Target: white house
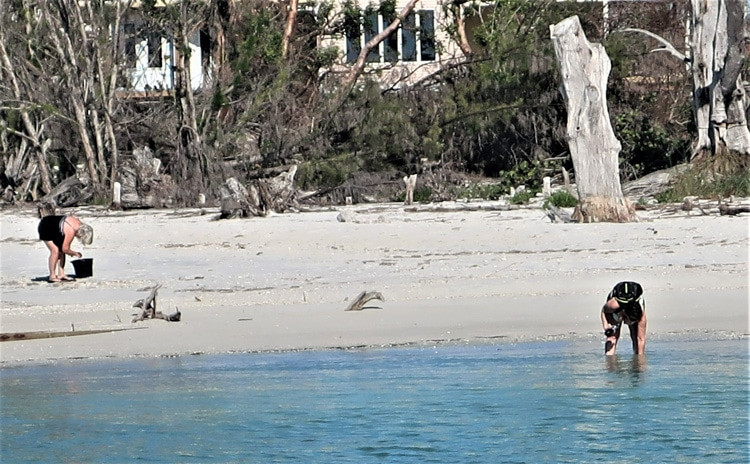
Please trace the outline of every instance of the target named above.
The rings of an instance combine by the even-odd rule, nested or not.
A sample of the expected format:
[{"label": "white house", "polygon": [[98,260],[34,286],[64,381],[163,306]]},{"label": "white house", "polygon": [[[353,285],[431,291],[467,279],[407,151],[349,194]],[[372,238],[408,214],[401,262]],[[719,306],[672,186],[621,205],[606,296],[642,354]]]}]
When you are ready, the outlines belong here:
[{"label": "white house", "polygon": [[[123,73],[125,77],[124,90],[140,92],[146,92],[172,90],[175,84],[174,62],[175,58],[175,45],[171,34],[167,31],[156,32],[147,27],[142,17],[136,12],[123,21],[121,28],[121,42],[120,50],[122,59]],[[201,41],[201,32],[196,32],[190,38],[190,52],[189,61],[192,89],[197,90],[203,86],[210,74],[208,69],[204,69],[204,61],[209,56],[208,47],[205,39]]]}]

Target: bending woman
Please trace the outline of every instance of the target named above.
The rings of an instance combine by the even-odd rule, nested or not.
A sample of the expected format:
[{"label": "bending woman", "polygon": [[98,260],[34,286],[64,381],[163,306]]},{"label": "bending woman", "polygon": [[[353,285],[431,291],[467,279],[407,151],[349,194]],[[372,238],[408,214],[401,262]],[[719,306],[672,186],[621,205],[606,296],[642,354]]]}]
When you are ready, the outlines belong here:
[{"label": "bending woman", "polygon": [[605,343],[605,354],[610,355],[615,353],[622,325],[628,325],[634,354],[640,355],[645,353],[647,320],[642,286],[635,282],[619,282],[609,294],[601,312],[601,320],[607,339]]},{"label": "bending woman", "polygon": [[90,245],[93,240],[93,229],[75,216],[64,216],[50,215],[42,218],[38,227],[39,239],[45,243],[50,253],[48,261],[49,273],[48,282],[57,282],[71,280],[64,272],[65,262],[65,255],[81,258],[82,254],[71,249],[71,245],[74,238],[78,238],[83,245]]}]

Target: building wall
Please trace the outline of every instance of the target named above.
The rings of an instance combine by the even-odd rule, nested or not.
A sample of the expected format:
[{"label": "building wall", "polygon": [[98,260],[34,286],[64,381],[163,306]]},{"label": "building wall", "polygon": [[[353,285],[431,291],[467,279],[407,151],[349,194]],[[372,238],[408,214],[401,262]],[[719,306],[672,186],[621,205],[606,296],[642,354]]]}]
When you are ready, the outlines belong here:
[{"label": "building wall", "polygon": [[[373,61],[377,57],[377,62],[368,62],[364,72],[377,72],[377,80],[384,86],[414,83],[435,72],[447,64],[463,56],[455,41],[445,33],[452,20],[444,14],[441,0],[421,0],[415,6],[413,20],[416,26],[420,26],[420,22],[426,22],[421,25],[429,27],[430,17],[434,34],[434,54],[430,54],[428,45],[426,54],[422,48],[428,40],[423,40],[419,31],[414,34],[415,30],[410,24],[402,24],[390,39],[381,43],[376,53],[370,57]],[[337,62],[330,71],[335,75],[347,73],[359,52],[352,47],[353,40],[343,35],[321,37],[320,47],[335,47],[339,50]],[[367,25],[373,24],[368,30],[361,30],[359,46],[364,48],[365,41],[375,34],[380,32],[391,23],[388,19],[379,15],[371,21],[366,21]],[[396,14],[400,13],[408,1],[396,0]],[[371,3],[360,0],[355,3],[364,11]],[[343,1],[336,0],[337,11],[342,11]]]},{"label": "building wall", "polygon": [[[127,80],[127,89],[142,92],[149,91],[170,90],[174,89],[174,45],[172,39],[161,34],[148,34],[143,32],[143,22],[136,17],[123,22],[121,34],[122,40],[120,49],[123,57],[123,72]],[[189,62],[191,74],[191,86],[193,90],[199,89],[204,83],[204,73],[202,63],[202,53],[199,33],[196,32],[190,39],[190,46],[191,52]]]}]

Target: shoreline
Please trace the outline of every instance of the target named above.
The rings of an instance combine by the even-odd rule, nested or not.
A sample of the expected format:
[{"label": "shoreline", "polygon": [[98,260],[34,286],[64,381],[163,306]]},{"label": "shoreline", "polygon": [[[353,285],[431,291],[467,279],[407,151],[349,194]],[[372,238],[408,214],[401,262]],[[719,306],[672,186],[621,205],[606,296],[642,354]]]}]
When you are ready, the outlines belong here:
[{"label": "shoreline", "polygon": [[[639,212],[641,222],[626,224],[552,224],[541,209],[505,209],[495,202],[475,202],[478,207],[467,211],[456,204],[405,207],[401,204],[363,205],[300,213],[275,214],[268,217],[215,221],[213,210],[159,210],[116,212],[93,208],[69,209],[95,228],[94,244],[86,248],[74,241],[73,248],[94,259],[94,277],[56,285],[34,280],[46,275],[46,248],[37,240],[35,211],[0,211],[2,239],[0,332],[106,331],[95,335],[0,342],[0,367],[86,359],[337,349],[416,345],[429,342],[493,340],[539,341],[564,337],[602,342],[598,310],[611,287],[619,280],[637,280],[646,288],[649,339],[657,340],[677,334],[748,338],[748,217],[664,215],[653,212]],[[134,301],[145,297],[155,283],[163,284],[157,298],[159,310],[168,314],[179,308],[182,322],[155,320],[131,323]],[[363,311],[344,311],[352,299],[362,291],[382,291],[385,301],[368,301]],[[630,353],[629,337],[624,333],[617,353]],[[354,222],[338,222],[339,211],[345,211]]]}]

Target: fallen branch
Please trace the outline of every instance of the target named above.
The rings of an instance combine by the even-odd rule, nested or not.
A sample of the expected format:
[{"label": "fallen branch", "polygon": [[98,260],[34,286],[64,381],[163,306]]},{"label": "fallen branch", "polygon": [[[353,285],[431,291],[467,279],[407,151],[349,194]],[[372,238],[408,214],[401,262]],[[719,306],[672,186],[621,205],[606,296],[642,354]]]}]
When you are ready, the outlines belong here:
[{"label": "fallen branch", "polygon": [[738,205],[731,205],[721,204],[719,207],[719,211],[721,215],[737,215],[741,213],[750,213],[750,205],[746,205],[742,204]]},{"label": "fallen branch", "polygon": [[13,341],[54,338],[76,336],[97,334],[118,332],[120,331],[140,329],[144,329],[147,327],[135,327],[133,328],[97,329],[93,330],[81,330],[77,331],[73,330],[69,331],[34,331],[26,332],[4,333],[0,333],[0,342]]},{"label": "fallen branch", "polygon": [[132,323],[138,322],[147,319],[160,319],[172,322],[172,321],[176,322],[181,320],[181,313],[177,307],[176,312],[170,315],[166,315],[156,309],[156,297],[161,284],[158,284],[152,288],[147,298],[137,300],[133,306],[141,309],[141,312],[134,317]]},{"label": "fallen branch", "polygon": [[380,301],[385,301],[384,298],[380,292],[372,292],[362,291],[356,298],[344,311],[361,311],[366,303],[371,300],[376,299]]}]

